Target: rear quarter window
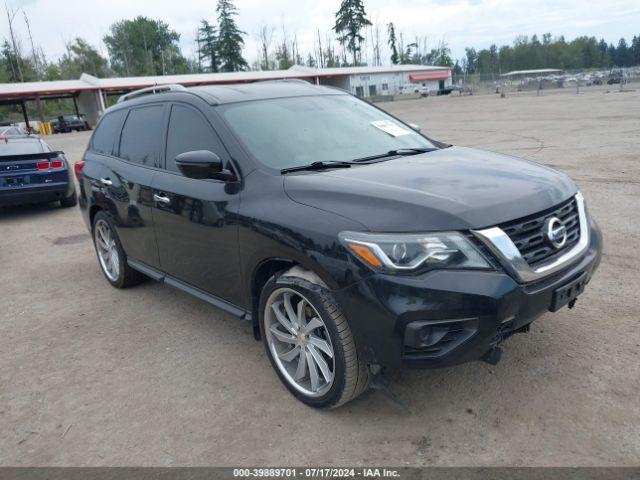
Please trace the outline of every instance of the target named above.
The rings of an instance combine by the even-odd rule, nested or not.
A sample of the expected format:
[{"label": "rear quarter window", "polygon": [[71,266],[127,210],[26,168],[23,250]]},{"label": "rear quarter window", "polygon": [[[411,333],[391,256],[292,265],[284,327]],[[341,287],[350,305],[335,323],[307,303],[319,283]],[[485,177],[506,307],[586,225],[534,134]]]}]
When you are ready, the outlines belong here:
[{"label": "rear quarter window", "polygon": [[127,110],[120,110],[115,112],[106,114],[100,121],[93,135],[91,149],[96,152],[108,155],[113,155],[114,151],[115,140],[119,134],[120,128]]}]

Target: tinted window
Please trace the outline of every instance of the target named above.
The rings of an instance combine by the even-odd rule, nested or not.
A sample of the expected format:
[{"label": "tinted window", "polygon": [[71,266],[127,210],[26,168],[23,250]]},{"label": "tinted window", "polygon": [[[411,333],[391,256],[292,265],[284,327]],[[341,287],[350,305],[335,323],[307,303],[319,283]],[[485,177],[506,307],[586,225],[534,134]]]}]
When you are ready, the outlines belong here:
[{"label": "tinted window", "polygon": [[221,152],[222,148],[218,140],[216,135],[203,115],[190,108],[178,105],[174,105],[172,108],[167,139],[166,162],[166,169],[172,171],[179,171],[175,163],[175,157],[184,152],[200,150],[208,150],[221,156]]},{"label": "tinted window", "polygon": [[164,106],[158,105],[156,106],[143,107],[130,110],[124,125],[121,137],[120,144],[119,157],[125,160],[148,166],[153,166],[158,165],[158,161],[163,128],[162,115]]},{"label": "tinted window", "polygon": [[92,150],[102,154],[113,155],[113,147],[115,143],[115,139],[119,133],[119,130],[126,111],[120,110],[106,115],[101,119],[96,128],[92,141]]}]

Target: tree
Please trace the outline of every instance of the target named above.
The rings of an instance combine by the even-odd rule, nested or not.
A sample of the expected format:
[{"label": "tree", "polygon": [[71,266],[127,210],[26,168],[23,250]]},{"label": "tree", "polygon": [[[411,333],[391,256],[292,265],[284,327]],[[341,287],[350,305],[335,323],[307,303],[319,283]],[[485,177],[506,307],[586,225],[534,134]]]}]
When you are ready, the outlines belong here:
[{"label": "tree", "polygon": [[451,57],[451,51],[446,42],[443,40],[439,42],[436,48],[431,50],[427,57],[429,64],[441,66],[453,67],[453,61]]},{"label": "tree", "polygon": [[394,24],[392,22],[388,24],[388,44],[391,50],[391,54],[390,58],[392,65],[397,65],[399,62],[399,57],[397,45],[397,41]]},{"label": "tree", "polygon": [[474,47],[469,48],[465,48],[466,64],[466,74],[472,74],[476,73],[477,64],[478,60],[478,55]]},{"label": "tree", "polygon": [[243,36],[245,33],[239,29],[234,18],[237,14],[237,9],[233,4],[231,0],[218,0],[217,9],[219,30],[218,47],[218,51],[221,65],[220,70],[224,72],[232,72],[246,69],[248,65],[242,54],[242,50],[244,43]]},{"label": "tree", "polygon": [[112,68],[120,75],[158,75],[182,73],[186,73],[191,70],[190,64],[182,55],[178,46],[179,34],[169,28],[167,24],[159,20],[153,20],[139,15],[133,20],[121,20],[111,25],[109,34],[103,38],[109,52]]},{"label": "tree", "polygon": [[351,52],[354,66],[358,64],[358,60],[364,38],[360,33],[363,28],[372,24],[366,17],[364,5],[361,0],[342,0],[339,10],[335,15],[336,21],[333,29],[338,35],[338,39],[341,45]]},{"label": "tree", "polygon": [[[76,79],[80,77],[82,73],[87,73],[99,77],[105,77],[109,75],[107,59],[101,56],[97,50],[82,38],[76,37],[73,42],[66,44],[67,52],[61,58],[58,63],[60,77],[64,79]],[[49,70],[47,76],[55,75],[55,71]]]},{"label": "tree", "polygon": [[261,70],[271,70],[273,63],[271,59],[269,50],[273,39],[274,30],[275,30],[273,26],[262,25],[259,30],[258,35],[260,54],[260,62],[259,62]]},{"label": "tree", "polygon": [[295,61],[294,54],[295,44],[294,42],[290,48],[288,44],[287,32],[283,24],[282,31],[282,41],[276,48],[276,52],[275,54],[277,66],[278,69],[283,70],[289,69],[290,67],[294,65]]},{"label": "tree", "polygon": [[218,33],[215,25],[210,24],[207,20],[202,19],[201,24],[198,30],[199,60],[208,62],[208,66],[206,67],[206,71],[211,72],[219,72]]}]

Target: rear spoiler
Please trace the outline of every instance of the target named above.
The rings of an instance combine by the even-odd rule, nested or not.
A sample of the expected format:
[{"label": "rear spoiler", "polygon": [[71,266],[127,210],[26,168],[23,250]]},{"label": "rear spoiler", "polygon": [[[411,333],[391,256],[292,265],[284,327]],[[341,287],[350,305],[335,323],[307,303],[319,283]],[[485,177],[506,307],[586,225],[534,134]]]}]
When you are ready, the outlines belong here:
[{"label": "rear spoiler", "polygon": [[55,151],[51,152],[46,152],[30,154],[10,155],[0,155],[0,162],[15,161],[30,160],[34,160],[49,159],[57,157],[64,155],[64,152],[60,151]]}]

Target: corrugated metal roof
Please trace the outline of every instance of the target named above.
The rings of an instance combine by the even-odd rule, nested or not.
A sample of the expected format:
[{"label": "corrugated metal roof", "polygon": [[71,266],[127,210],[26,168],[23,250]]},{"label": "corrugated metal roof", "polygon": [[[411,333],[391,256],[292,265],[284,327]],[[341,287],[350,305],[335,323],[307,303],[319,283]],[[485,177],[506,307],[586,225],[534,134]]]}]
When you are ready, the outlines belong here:
[{"label": "corrugated metal roof", "polygon": [[0,98],[18,98],[25,96],[56,94],[68,93],[83,90],[126,90],[142,88],[154,85],[172,84],[193,85],[202,85],[220,83],[232,83],[295,78],[305,78],[399,72],[404,73],[411,72],[415,73],[448,70],[448,67],[444,67],[413,65],[397,65],[390,67],[366,67],[311,68],[297,65],[287,70],[235,72],[157,76],[105,78],[97,78],[84,73],[79,80],[42,82],[12,83],[0,84]]}]

